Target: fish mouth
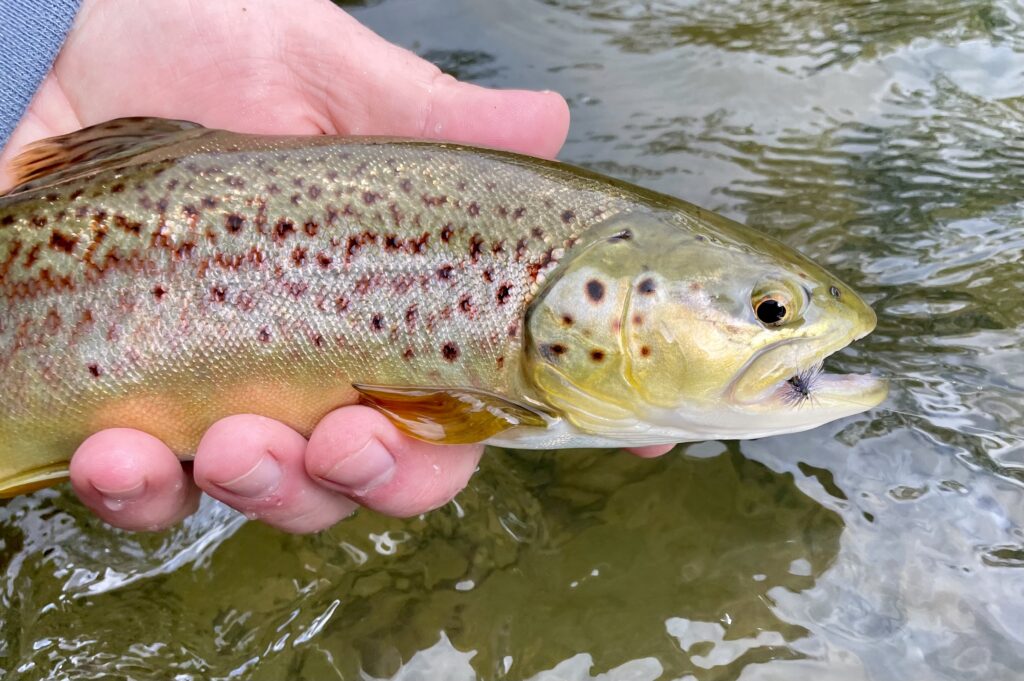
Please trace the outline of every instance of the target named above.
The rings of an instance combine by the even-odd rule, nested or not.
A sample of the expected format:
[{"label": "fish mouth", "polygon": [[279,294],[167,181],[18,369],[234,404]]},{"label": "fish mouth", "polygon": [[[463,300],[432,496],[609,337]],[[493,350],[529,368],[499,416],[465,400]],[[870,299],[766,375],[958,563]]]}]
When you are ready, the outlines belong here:
[{"label": "fish mouth", "polygon": [[836,374],[823,371],[824,360],[867,334],[866,332],[855,337],[839,336],[821,339],[786,339],[767,346],[756,353],[747,363],[727,389],[727,396],[736,406],[752,408],[776,408],[780,406],[799,407],[804,410],[827,409],[855,413],[875,407],[884,400],[888,392],[888,383],[883,379],[865,374]]}]

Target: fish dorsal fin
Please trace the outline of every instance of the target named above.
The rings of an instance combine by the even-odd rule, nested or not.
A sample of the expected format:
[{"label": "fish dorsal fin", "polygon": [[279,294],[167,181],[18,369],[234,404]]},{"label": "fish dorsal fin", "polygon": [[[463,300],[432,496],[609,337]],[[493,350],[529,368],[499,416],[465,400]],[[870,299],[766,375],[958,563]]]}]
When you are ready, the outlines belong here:
[{"label": "fish dorsal fin", "polygon": [[481,442],[498,433],[518,426],[547,427],[548,421],[542,411],[498,394],[473,388],[372,386],[358,384],[353,386],[361,395],[363,402],[384,414],[401,430],[418,439],[440,444],[464,444]]},{"label": "fish dorsal fin", "polygon": [[193,122],[145,117],[133,117],[112,120],[57,137],[47,138],[31,144],[13,160],[12,165],[16,185],[7,194],[12,194],[37,188],[125,164],[128,159],[195,134],[205,128]]}]

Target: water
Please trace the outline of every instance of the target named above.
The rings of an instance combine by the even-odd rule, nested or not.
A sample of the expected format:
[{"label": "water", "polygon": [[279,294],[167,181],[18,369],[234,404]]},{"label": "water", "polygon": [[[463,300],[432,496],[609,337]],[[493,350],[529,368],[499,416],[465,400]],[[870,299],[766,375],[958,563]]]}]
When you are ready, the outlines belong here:
[{"label": "water", "polygon": [[290,537],[248,522],[211,503],[183,527],[152,537],[110,531],[84,513],[67,492],[43,491],[0,508],[2,655],[5,678],[260,679],[427,679],[856,681],[1024,678],[1024,247],[1024,12],[1009,0],[798,1],[758,0],[386,0],[348,7],[365,23],[465,78],[492,85],[546,87],[565,92],[573,106],[573,131],[562,158],[698,202],[757,226],[823,261],[868,298],[879,312],[879,330],[833,360],[836,369],[893,375],[893,394],[886,407],[809,433],[754,442],[695,444],[653,462],[599,450],[552,454],[492,452],[467,491],[441,511],[405,522],[364,513],[317,537]]}]

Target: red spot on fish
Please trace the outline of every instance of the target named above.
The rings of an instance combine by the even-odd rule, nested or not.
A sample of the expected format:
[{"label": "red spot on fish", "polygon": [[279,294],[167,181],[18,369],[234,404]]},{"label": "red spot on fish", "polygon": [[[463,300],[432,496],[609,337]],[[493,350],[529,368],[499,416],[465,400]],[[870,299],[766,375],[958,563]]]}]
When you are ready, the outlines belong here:
[{"label": "red spot on fish", "polygon": [[449,341],[442,346],[442,357],[449,362],[453,362],[459,357],[459,349],[454,343]]},{"label": "red spot on fish", "polygon": [[225,286],[221,284],[218,284],[211,287],[210,292],[210,299],[215,302],[224,302],[227,294],[227,290]]},{"label": "red spot on fish", "polygon": [[350,302],[345,296],[340,296],[335,299],[335,311],[338,313],[342,313],[348,310]]},{"label": "red spot on fish", "polygon": [[371,326],[374,331],[378,332],[383,329],[383,318],[381,314],[373,314],[371,321]]},{"label": "red spot on fish", "polygon": [[500,286],[497,291],[496,296],[497,303],[500,305],[503,305],[508,302],[508,301],[511,296],[511,285],[506,283]]},{"label": "red spot on fish", "polygon": [[291,258],[293,262],[296,266],[300,266],[304,264],[306,260],[307,254],[307,249],[301,246],[296,246],[292,253]]},{"label": "red spot on fish", "polygon": [[445,280],[450,279],[454,268],[450,265],[444,265],[437,270],[437,275],[440,279]]},{"label": "red spot on fish", "polygon": [[98,364],[92,363],[86,366],[90,374],[94,378],[98,378],[102,376],[103,372],[101,368]]},{"label": "red spot on fish", "polygon": [[162,300],[167,293],[167,289],[161,284],[157,284],[157,285],[153,287],[152,292],[154,298],[158,301]]},{"label": "red spot on fish", "polygon": [[322,252],[317,255],[317,261],[320,267],[326,269],[332,264],[333,260],[330,256]]},{"label": "red spot on fish", "polygon": [[468,214],[472,217],[477,217],[480,211],[479,206],[476,202],[471,202],[467,209]]},{"label": "red spot on fish", "polygon": [[407,347],[403,353],[403,357],[407,362],[413,358],[415,353],[411,347]]},{"label": "red spot on fish", "polygon": [[270,330],[266,327],[264,327],[259,330],[258,337],[259,341],[263,343],[269,343],[272,337]]},{"label": "red spot on fish", "polygon": [[319,229],[319,225],[315,221],[307,220],[303,226],[304,233],[308,236],[312,238],[317,236]]},{"label": "red spot on fish", "polygon": [[469,252],[471,260],[474,263],[478,262],[482,252],[484,241],[479,233],[474,233],[470,239]]},{"label": "red spot on fish", "polygon": [[444,225],[441,231],[440,235],[443,242],[448,243],[453,235],[454,231],[451,224],[449,223]]},{"label": "red spot on fish", "polygon": [[274,234],[274,241],[283,241],[287,239],[289,235],[293,234],[295,231],[294,223],[292,221],[282,217],[275,225]]}]

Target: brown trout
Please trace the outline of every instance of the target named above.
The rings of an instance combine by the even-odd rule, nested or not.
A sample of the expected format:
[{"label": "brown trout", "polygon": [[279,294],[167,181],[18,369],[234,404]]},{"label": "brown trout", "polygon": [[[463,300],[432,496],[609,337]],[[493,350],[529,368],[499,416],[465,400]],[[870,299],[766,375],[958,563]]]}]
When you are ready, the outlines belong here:
[{"label": "brown trout", "polygon": [[131,427],[151,433],[187,459],[207,427],[227,414],[256,413],[281,420],[306,435],[329,410],[359,401],[374,406],[409,434],[434,442],[484,442],[524,448],[637,445],[723,438],[747,438],[799,431],[876,406],[887,392],[884,382],[869,377],[822,374],[821,360],[873,330],[876,316],[857,295],[828,272],[778,241],[686,202],[556,162],[448,143],[392,139],[245,135],[160,119],[123,119],[36,144],[15,162],[21,183],[0,200],[0,494],[16,494],[65,477],[69,457],[88,434],[110,427]]}]

